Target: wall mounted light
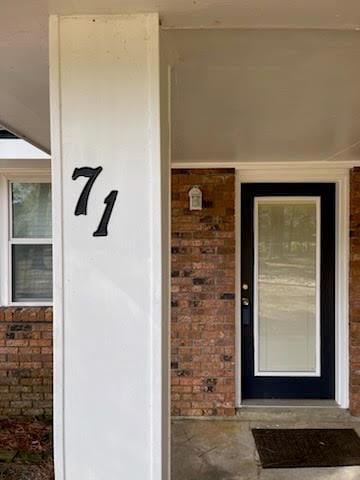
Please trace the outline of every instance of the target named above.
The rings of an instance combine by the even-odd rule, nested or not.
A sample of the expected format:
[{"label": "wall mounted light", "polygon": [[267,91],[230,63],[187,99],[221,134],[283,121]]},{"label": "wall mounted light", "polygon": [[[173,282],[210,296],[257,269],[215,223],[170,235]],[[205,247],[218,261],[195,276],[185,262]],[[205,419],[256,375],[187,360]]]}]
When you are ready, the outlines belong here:
[{"label": "wall mounted light", "polygon": [[198,186],[194,186],[190,189],[189,194],[189,206],[190,210],[202,210],[202,192]]}]

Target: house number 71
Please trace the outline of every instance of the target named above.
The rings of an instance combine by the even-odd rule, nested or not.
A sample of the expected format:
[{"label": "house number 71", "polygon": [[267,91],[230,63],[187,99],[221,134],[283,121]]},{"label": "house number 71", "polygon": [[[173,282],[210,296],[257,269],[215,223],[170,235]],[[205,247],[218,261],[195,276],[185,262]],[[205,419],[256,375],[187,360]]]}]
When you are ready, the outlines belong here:
[{"label": "house number 71", "polygon": [[[75,210],[75,216],[83,215],[87,215],[87,209],[89,196],[95,181],[102,171],[104,169],[100,166],[96,168],[87,167],[75,168],[71,179],[76,180],[80,177],[84,177],[88,179],[79,197]],[[97,229],[93,234],[94,237],[108,236],[108,232],[107,228],[118,193],[118,190],[112,190],[104,200],[106,206],[103,214]]]}]

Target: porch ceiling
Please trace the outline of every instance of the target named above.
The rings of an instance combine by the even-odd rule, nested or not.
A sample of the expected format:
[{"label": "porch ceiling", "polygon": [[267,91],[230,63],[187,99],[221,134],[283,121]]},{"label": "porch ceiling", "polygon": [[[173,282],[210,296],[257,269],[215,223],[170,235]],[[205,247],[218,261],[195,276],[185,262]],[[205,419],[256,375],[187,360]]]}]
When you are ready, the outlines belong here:
[{"label": "porch ceiling", "polygon": [[48,17],[46,0],[0,0],[0,119],[0,123],[37,146],[45,150],[50,151],[49,97],[48,76]]},{"label": "porch ceiling", "polygon": [[[360,27],[360,5],[358,0],[349,0],[342,2],[335,0],[303,0],[299,2],[290,2],[286,0],[273,0],[269,2],[262,0],[229,0],[225,2],[216,0],[53,0],[0,0],[1,13],[0,20],[0,122],[30,141],[46,150],[50,149],[49,128],[48,72],[48,14],[95,14],[149,12],[159,11],[164,28],[234,27],[249,28],[315,28],[355,30]],[[180,150],[175,146],[176,157],[188,156],[189,152]],[[210,82],[215,83],[215,76]],[[197,152],[202,155],[207,152]],[[180,69],[176,74],[180,76]],[[184,83],[186,75],[184,71]]]},{"label": "porch ceiling", "polygon": [[172,28],[227,27],[265,28],[272,27],[301,28],[355,28],[360,26],[360,10],[358,0],[304,0],[297,2],[285,0],[229,0],[224,1],[220,0],[49,0],[50,12],[65,14],[82,13],[123,13],[146,12],[160,12],[164,26]]},{"label": "porch ceiling", "polygon": [[172,132],[173,162],[207,161],[285,161],[358,160],[360,156],[360,36],[359,32],[300,30],[230,30],[183,31],[166,31],[167,42],[171,47],[173,68],[172,83]]}]

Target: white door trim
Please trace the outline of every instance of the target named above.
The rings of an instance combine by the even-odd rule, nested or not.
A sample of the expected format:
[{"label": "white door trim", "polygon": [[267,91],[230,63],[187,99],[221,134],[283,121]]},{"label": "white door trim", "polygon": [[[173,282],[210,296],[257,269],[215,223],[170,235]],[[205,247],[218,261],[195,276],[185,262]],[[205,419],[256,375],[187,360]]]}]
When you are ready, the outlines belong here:
[{"label": "white door trim", "polygon": [[[349,166],[338,167],[329,169],[326,165],[309,166],[304,161],[300,166],[298,161],[294,166],[290,162],[280,168],[278,163],[270,164],[260,167],[256,164],[236,168],[236,193],[235,197],[236,227],[236,406],[241,408],[241,315],[240,311],[241,279],[240,267],[241,263],[241,225],[240,221],[241,209],[241,183],[248,183],[265,182],[270,183],[295,182],[302,183],[313,182],[336,183],[336,189],[336,313],[336,342],[335,351],[336,357],[335,400],[341,408],[349,408],[349,354],[348,350],[349,342],[348,313],[349,251]],[[187,168],[193,168],[190,164]]]},{"label": "white door trim", "polygon": [[200,169],[223,168],[231,168],[252,171],[261,169],[268,170],[283,170],[284,168],[293,170],[298,169],[319,169],[323,168],[334,170],[338,170],[349,169],[360,165],[360,160],[318,160],[296,161],[278,161],[274,162],[264,161],[254,161],[250,162],[238,161],[228,161],[219,159],[219,161],[205,161],[201,160],[193,161],[172,161],[172,169]]}]

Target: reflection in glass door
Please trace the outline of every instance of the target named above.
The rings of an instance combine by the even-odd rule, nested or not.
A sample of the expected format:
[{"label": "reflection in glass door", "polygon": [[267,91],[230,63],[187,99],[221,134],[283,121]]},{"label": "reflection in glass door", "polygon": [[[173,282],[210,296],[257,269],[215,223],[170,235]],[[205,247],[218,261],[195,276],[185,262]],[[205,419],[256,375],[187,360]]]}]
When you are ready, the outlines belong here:
[{"label": "reflection in glass door", "polygon": [[295,197],[266,197],[255,198],[254,219],[254,231],[255,235],[254,248],[254,327],[255,349],[255,375],[307,376],[320,374],[320,218],[320,197],[309,198]]}]

